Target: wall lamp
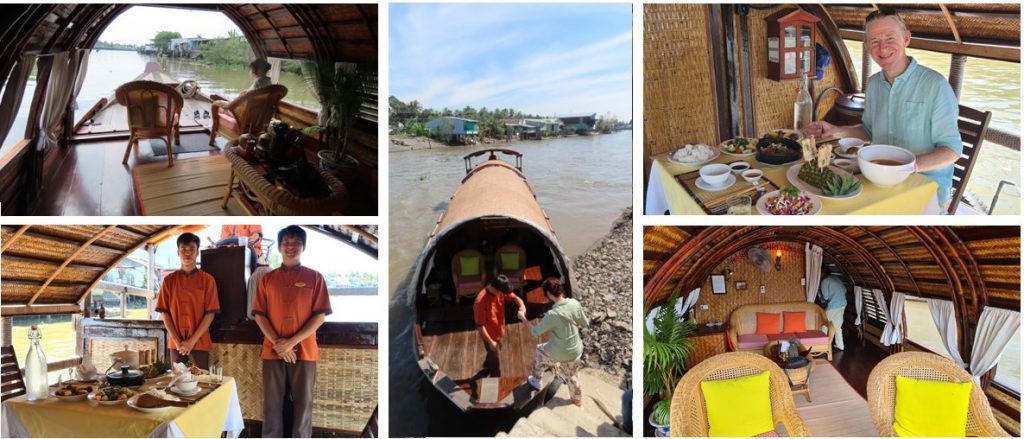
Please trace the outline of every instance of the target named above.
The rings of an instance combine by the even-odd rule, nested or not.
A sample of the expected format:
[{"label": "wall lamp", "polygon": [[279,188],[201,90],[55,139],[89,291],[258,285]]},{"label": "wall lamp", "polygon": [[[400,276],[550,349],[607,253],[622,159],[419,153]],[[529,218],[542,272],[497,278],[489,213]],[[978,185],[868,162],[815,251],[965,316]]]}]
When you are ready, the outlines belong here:
[{"label": "wall lamp", "polygon": [[777,271],[781,271],[782,267],[781,260],[782,253],[781,249],[776,251],[775,268]]}]

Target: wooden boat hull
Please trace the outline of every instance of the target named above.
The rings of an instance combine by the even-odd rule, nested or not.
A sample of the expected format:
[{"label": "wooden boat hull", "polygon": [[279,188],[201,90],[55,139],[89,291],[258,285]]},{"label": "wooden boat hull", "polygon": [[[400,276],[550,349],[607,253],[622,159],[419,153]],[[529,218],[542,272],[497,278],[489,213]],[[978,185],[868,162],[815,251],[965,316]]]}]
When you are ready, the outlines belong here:
[{"label": "wooden boat hull", "polygon": [[[506,409],[522,409],[544,395],[553,376],[545,375],[541,391],[534,390],[525,380],[532,370],[536,345],[546,339],[532,338],[528,326],[516,318],[514,306],[509,306],[506,312],[507,331],[500,348],[501,377],[487,377],[483,367],[486,352],[473,319],[472,297],[445,301],[455,287],[449,272],[451,256],[463,248],[474,248],[483,243],[503,243],[508,236],[513,236],[526,253],[526,267],[534,267],[543,274],[538,278],[559,277],[570,293],[573,282],[569,261],[557,240],[545,214],[519,168],[494,157],[493,149],[466,156],[467,174],[432,231],[416,264],[411,285],[416,308],[415,345],[419,367],[434,387],[463,411]],[[527,304],[527,317],[537,321],[551,306],[536,300],[540,279],[529,282],[524,280],[518,293]],[[476,166],[470,166],[470,157],[491,152],[491,158]]]}]

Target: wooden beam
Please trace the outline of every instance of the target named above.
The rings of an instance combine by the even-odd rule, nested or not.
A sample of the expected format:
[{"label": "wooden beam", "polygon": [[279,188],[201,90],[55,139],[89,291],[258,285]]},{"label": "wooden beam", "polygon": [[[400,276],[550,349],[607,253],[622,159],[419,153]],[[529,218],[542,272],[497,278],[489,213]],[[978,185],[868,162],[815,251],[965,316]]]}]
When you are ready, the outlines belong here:
[{"label": "wooden beam", "polygon": [[[909,47],[917,49],[934,51],[944,53],[955,54],[1001,61],[1020,62],[1020,47],[995,46],[965,43],[917,38],[912,38]],[[847,29],[840,29],[840,35],[845,39],[863,41],[865,32]]]},{"label": "wooden beam", "polygon": [[[107,267],[107,272],[111,268],[117,265],[131,254],[148,243],[158,241],[171,232],[177,229],[180,226],[174,225],[170,225],[160,229],[145,239],[125,251],[122,255],[117,258]],[[91,281],[87,287],[83,290],[83,294],[77,299],[77,303],[81,304],[84,299],[89,293],[95,285],[99,283],[106,272],[105,271]]]},{"label": "wooden beam", "polygon": [[33,305],[38,298],[49,284],[55,279],[57,275],[75,259],[79,254],[90,246],[94,242],[116,227],[116,225],[108,225],[84,243],[74,252],[65,259],[62,263],[39,288],[33,295],[27,303],[29,306]]},{"label": "wooden beam", "polygon": [[0,306],[0,315],[5,317],[10,316],[33,315],[58,314],[69,314],[80,313],[81,309],[80,305],[70,304],[58,304],[54,305],[48,304],[46,305],[9,305]]},{"label": "wooden beam", "polygon": [[954,37],[954,39],[957,44],[961,44],[962,41],[957,28],[954,22],[952,15],[945,4],[939,3],[938,5],[942,11],[944,16],[946,20],[949,25]]},{"label": "wooden beam", "polygon": [[32,225],[23,225],[18,228],[18,230],[0,246],[0,253],[7,250],[10,246],[22,236]]},{"label": "wooden beam", "polygon": [[378,242],[378,238],[370,233],[356,226],[348,225],[342,225],[341,227],[345,228],[358,235],[375,244],[379,243]]}]

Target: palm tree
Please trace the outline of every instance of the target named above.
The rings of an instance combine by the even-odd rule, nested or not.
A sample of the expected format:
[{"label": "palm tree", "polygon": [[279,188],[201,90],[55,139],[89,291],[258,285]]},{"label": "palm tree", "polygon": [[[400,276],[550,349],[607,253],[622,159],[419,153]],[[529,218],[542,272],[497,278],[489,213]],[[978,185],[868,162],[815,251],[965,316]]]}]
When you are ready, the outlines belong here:
[{"label": "palm tree", "polygon": [[696,324],[692,319],[681,319],[675,312],[679,297],[676,291],[668,301],[655,311],[651,329],[644,325],[643,368],[643,382],[645,395],[661,397],[653,406],[654,421],[661,425],[667,425],[671,411],[672,393],[677,382],[686,370],[685,362],[693,350]]}]

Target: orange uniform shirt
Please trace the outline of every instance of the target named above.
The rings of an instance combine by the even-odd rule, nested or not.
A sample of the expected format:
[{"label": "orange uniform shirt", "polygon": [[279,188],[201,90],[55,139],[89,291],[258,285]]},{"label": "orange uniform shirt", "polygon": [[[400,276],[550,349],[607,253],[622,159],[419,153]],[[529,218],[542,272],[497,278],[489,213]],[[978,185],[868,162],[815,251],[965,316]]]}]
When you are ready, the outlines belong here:
[{"label": "orange uniform shirt", "polygon": [[[281,337],[290,337],[297,333],[311,317],[319,313],[328,315],[332,312],[327,288],[323,276],[315,270],[300,266],[293,269],[279,268],[266,273],[260,281],[254,301],[252,311],[254,315],[262,315],[266,317],[277,334]],[[309,361],[319,361],[319,354],[315,333],[298,343],[298,360]],[[274,351],[271,341],[265,338],[261,358],[265,360],[281,360],[280,356]]]},{"label": "orange uniform shirt", "polygon": [[[216,285],[213,276],[197,268],[192,274],[186,274],[181,271],[175,271],[166,275],[161,286],[155,310],[162,313],[169,313],[172,318],[176,330],[183,339],[187,339],[195,333],[201,321],[206,314],[220,312],[219,303]],[[212,347],[212,342],[208,331],[200,336],[193,349],[200,351],[209,351]],[[168,336],[168,345],[171,350],[176,348],[175,343]]]},{"label": "orange uniform shirt", "polygon": [[512,292],[497,295],[489,293],[485,287],[477,295],[473,306],[475,323],[479,326],[484,326],[486,332],[496,342],[502,339],[506,329],[505,314],[505,301],[514,300],[515,296]]}]

